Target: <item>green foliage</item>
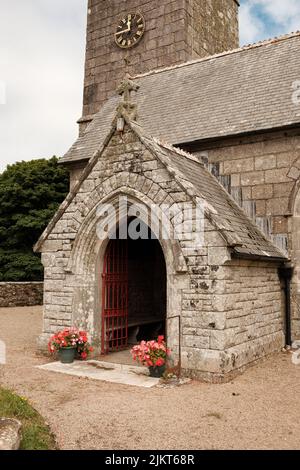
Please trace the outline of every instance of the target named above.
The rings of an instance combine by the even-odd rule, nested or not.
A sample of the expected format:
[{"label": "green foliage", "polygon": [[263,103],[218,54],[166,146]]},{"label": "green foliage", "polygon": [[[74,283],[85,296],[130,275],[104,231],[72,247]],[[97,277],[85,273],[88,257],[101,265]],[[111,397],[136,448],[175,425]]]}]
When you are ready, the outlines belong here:
[{"label": "green foliage", "polygon": [[32,247],[65,197],[68,191],[68,171],[57,163],[58,159],[54,157],[49,160],[43,159],[17,163],[9,166],[0,176],[0,281],[22,281],[43,280],[43,270],[39,255],[33,253]]},{"label": "green foliage", "polygon": [[43,419],[35,409],[31,407],[31,406],[26,399],[19,396],[8,390],[0,388],[0,416],[8,418],[15,418],[22,422],[22,431],[21,450],[54,450],[56,447],[55,439],[49,428],[45,423]]}]

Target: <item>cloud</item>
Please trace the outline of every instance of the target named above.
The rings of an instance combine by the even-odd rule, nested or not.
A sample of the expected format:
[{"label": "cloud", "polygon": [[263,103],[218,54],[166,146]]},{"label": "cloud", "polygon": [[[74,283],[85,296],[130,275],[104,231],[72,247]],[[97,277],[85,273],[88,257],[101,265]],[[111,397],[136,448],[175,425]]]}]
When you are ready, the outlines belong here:
[{"label": "cloud", "polygon": [[239,17],[240,24],[240,41],[241,45],[253,43],[261,38],[264,32],[264,24],[256,15],[256,11],[253,11],[253,6],[251,6],[250,2],[246,2],[240,5],[240,19]]},{"label": "cloud", "polygon": [[241,45],[256,42],[261,40],[299,30],[300,28],[300,0],[245,0],[241,2],[240,13],[240,35]]},{"label": "cloud", "polygon": [[253,5],[261,7],[270,18],[281,27],[285,28],[289,31],[293,30],[295,25],[298,30],[300,27],[300,4],[299,0],[253,0]]},{"label": "cloud", "polygon": [[77,137],[78,131],[76,120],[81,116],[84,63],[87,0],[15,0],[11,2],[0,0],[0,83],[5,83],[6,103],[0,105],[0,172],[4,169],[6,164],[21,160],[45,157],[50,157],[54,154],[62,155]]}]

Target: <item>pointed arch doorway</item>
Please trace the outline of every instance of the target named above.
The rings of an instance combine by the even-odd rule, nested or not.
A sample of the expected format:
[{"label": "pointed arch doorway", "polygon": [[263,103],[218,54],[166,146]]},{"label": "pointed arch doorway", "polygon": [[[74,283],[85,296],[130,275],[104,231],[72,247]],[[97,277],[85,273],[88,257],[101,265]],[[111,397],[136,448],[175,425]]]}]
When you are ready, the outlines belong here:
[{"label": "pointed arch doorway", "polygon": [[149,229],[147,239],[113,239],[108,242],[104,258],[102,277],[102,317],[101,352],[104,354],[125,349],[139,341],[154,339],[161,334],[166,335],[167,286],[166,263],[160,243]]}]

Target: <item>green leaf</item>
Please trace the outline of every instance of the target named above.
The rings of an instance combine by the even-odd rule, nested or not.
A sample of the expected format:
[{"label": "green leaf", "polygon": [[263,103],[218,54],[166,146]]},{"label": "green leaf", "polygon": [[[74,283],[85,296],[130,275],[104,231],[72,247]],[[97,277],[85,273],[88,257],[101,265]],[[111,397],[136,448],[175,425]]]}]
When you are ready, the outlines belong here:
[{"label": "green leaf", "polygon": [[9,165],[5,171],[0,175],[0,281],[31,281],[43,279],[43,268],[41,264],[39,255],[33,253],[32,248],[47,225],[57,209],[68,193],[69,179],[68,171],[60,165],[56,156],[48,160],[44,159],[34,160],[27,162],[19,162],[13,165]]}]

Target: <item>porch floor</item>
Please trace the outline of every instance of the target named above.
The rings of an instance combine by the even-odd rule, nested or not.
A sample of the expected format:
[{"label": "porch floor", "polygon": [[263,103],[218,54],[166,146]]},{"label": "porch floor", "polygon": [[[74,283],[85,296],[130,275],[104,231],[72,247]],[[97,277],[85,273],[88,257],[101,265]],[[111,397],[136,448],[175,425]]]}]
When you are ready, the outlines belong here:
[{"label": "porch floor", "polygon": [[37,368],[48,371],[81,377],[96,380],[134,386],[150,388],[158,384],[160,379],[149,377],[148,369],[144,367],[139,367],[118,363],[91,360],[85,362],[79,361],[75,361],[71,364],[63,364],[59,362],[54,362],[38,366]]},{"label": "porch floor", "polygon": [[131,366],[142,367],[141,365],[136,362],[134,362],[130,353],[130,348],[121,351],[113,352],[112,352],[107,355],[102,355],[96,358],[96,359],[107,363],[122,364]]}]

